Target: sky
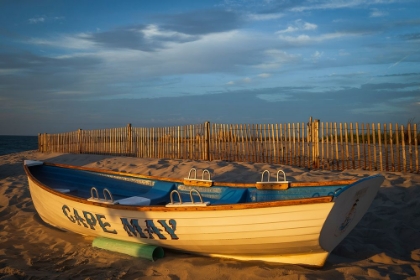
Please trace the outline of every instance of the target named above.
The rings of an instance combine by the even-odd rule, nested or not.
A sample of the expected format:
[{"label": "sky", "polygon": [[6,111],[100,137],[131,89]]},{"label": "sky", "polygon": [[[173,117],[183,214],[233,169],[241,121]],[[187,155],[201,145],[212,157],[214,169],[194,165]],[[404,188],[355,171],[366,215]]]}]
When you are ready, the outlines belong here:
[{"label": "sky", "polygon": [[409,121],[420,124],[420,0],[286,0],[164,1],[110,1],[0,0],[0,135],[36,135],[40,133],[59,133],[68,131],[122,127],[130,123],[135,127],[163,127],[208,122],[226,124],[270,124],[307,122],[311,116],[324,122],[394,123],[405,124]]}]

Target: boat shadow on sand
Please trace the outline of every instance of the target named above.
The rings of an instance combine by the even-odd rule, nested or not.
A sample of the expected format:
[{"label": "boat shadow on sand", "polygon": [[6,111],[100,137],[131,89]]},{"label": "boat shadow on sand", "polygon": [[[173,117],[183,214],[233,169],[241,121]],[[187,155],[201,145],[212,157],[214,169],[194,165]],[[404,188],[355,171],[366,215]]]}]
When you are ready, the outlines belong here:
[{"label": "boat shadow on sand", "polygon": [[367,265],[378,266],[391,265],[395,267],[404,266],[413,272],[412,276],[417,274],[412,268],[413,264],[419,265],[420,257],[420,215],[418,209],[420,209],[420,186],[416,185],[409,187],[396,186],[388,187],[382,187],[379,191],[370,208],[358,224],[340,244],[333,250],[326,263],[324,269],[332,268],[338,266],[344,265],[349,265],[363,261]]}]

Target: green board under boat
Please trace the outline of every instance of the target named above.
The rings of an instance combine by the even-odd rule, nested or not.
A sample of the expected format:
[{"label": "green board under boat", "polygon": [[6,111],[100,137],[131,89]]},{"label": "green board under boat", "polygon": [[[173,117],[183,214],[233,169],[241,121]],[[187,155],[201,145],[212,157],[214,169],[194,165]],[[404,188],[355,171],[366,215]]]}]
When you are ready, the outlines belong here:
[{"label": "green board under boat", "polygon": [[126,254],[135,257],[144,258],[153,261],[164,257],[164,251],[161,247],[157,246],[150,245],[130,242],[112,239],[100,237],[93,239],[92,246],[95,247],[115,252]]}]

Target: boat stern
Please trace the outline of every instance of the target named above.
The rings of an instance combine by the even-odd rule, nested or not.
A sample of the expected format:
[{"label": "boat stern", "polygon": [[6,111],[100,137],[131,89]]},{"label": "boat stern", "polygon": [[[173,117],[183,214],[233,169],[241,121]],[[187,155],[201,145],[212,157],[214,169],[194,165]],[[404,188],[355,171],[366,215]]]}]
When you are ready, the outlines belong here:
[{"label": "boat stern", "polygon": [[365,214],[370,206],[384,180],[384,177],[380,175],[375,175],[360,180],[346,187],[334,200],[334,205],[324,224],[319,238],[320,246],[329,253],[340,243],[359,222]]}]

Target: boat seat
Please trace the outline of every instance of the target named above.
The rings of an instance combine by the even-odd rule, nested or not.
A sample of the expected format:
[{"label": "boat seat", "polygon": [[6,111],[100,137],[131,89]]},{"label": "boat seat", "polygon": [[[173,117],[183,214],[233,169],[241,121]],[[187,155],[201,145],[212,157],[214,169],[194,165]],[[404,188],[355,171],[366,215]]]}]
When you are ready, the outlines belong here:
[{"label": "boat seat", "polygon": [[131,205],[146,206],[150,205],[151,200],[147,198],[143,197],[135,196],[117,200],[114,201],[114,204],[127,205]]},{"label": "boat seat", "polygon": [[[103,190],[104,198],[99,198],[97,191],[97,190],[94,186],[91,190],[91,197],[86,200],[93,202],[97,202],[107,204],[114,204],[138,206],[145,206],[150,205],[150,199],[143,197],[135,196],[127,197],[120,199],[114,200],[112,195],[110,191],[106,188]],[[96,192],[96,197],[94,196],[95,194]]]},{"label": "boat seat", "polygon": [[77,188],[75,187],[71,187],[61,186],[63,187],[52,188],[53,190],[63,193],[69,193],[75,191],[77,191]]},{"label": "boat seat", "polygon": [[63,193],[69,193],[73,190],[66,188],[53,188],[53,190]]},{"label": "boat seat", "polygon": [[156,181],[153,187],[147,192],[143,194],[142,195],[143,198],[146,198],[150,200],[150,205],[155,205],[159,204],[166,203],[169,201],[171,191],[175,189],[175,184],[171,182]]},{"label": "boat seat", "polygon": [[237,203],[246,202],[247,192],[248,190],[245,188],[227,188],[222,192],[221,197],[213,202],[212,204],[235,204]]},{"label": "boat seat", "polygon": [[[98,192],[96,188],[92,186],[91,193],[91,197],[87,199],[89,201],[102,203],[107,204],[133,205],[141,206],[154,205],[165,203],[169,201],[170,192],[175,188],[175,184],[172,182],[166,182],[156,181],[153,187],[147,192],[140,195],[142,196],[130,196],[115,200],[114,201],[113,196],[109,190],[105,188],[103,190],[103,198],[99,198]],[[94,195],[96,192],[96,196]]]}]

